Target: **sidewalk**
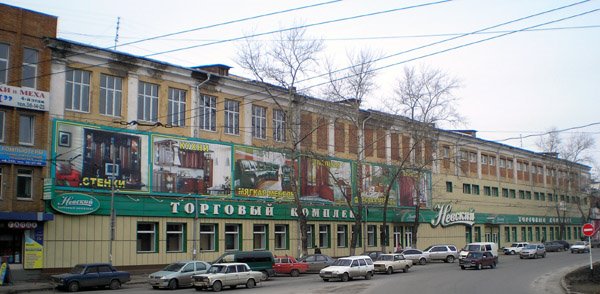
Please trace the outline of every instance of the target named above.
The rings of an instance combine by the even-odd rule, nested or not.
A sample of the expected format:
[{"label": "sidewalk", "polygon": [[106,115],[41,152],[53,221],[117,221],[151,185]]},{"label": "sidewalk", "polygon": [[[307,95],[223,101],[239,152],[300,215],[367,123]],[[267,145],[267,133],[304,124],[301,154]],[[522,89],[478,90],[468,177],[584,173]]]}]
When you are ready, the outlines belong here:
[{"label": "sidewalk", "polygon": [[[52,290],[53,288],[48,279],[47,280],[31,281],[21,281],[11,285],[6,285],[0,286],[0,294],[25,293],[29,292],[36,291]],[[148,274],[131,274],[131,281],[126,283],[125,285],[136,284],[142,284],[147,283]]]}]

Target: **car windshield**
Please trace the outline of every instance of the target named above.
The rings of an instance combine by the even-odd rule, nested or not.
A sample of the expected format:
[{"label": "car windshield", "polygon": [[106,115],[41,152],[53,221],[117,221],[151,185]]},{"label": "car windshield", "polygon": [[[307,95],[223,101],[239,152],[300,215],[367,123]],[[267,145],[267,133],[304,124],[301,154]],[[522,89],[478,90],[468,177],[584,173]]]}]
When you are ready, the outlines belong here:
[{"label": "car windshield", "polygon": [[518,247],[518,244],[517,243],[513,243],[513,245],[512,243],[510,247]]},{"label": "car windshield", "polygon": [[166,266],[163,270],[164,271],[176,272],[180,270],[185,264],[186,263],[174,263]]},{"label": "car windshield", "polygon": [[346,259],[338,259],[331,265],[336,266],[350,266],[352,262],[352,260]]},{"label": "car windshield", "polygon": [[483,255],[482,254],[481,252],[473,252],[469,253],[467,257],[472,258],[479,258]]},{"label": "car windshield", "polygon": [[584,245],[587,243],[580,241],[578,241],[574,244],[577,245]]},{"label": "car windshield", "polygon": [[379,261],[392,261],[394,260],[394,256],[392,255],[381,255],[376,259]]},{"label": "car windshield", "polygon": [[425,249],[422,251],[428,251],[434,246],[430,246]]},{"label": "car windshield", "polygon": [[207,271],[207,273],[212,273],[210,274],[219,273],[224,273],[226,271],[227,267],[226,265],[212,265]]},{"label": "car windshield", "polygon": [[528,245],[524,248],[527,249],[536,249],[537,247],[537,245]]},{"label": "car windshield", "polygon": [[85,268],[84,266],[80,265],[76,265],[75,267],[71,269],[70,273],[73,274],[82,274]]},{"label": "car windshield", "polygon": [[466,245],[464,249],[466,251],[476,251],[480,249],[480,245]]}]

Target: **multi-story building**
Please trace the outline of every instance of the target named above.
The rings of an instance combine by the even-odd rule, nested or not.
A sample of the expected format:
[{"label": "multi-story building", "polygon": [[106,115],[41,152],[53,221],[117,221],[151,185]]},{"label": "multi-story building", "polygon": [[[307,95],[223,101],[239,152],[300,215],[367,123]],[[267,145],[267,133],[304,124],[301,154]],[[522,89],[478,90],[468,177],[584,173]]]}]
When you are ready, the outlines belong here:
[{"label": "multi-story building", "polygon": [[47,15],[11,6],[0,4],[0,71],[0,257],[15,269],[23,268],[30,269],[43,268],[43,256],[41,251],[36,251],[43,245],[44,223],[52,219],[53,215],[45,211],[45,203],[42,199],[46,192],[43,188],[45,184],[50,182],[47,176],[47,168],[49,164],[47,156],[48,138],[48,113],[50,101],[50,51],[44,44],[44,37],[56,37],[57,18]]}]

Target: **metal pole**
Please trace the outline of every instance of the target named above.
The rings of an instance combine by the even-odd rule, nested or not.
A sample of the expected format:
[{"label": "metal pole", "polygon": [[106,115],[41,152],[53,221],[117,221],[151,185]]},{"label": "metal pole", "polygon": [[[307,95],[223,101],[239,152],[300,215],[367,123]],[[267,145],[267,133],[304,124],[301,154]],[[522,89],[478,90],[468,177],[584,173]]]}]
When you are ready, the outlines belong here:
[{"label": "metal pole", "polygon": [[590,268],[590,269],[593,276],[593,266],[592,253],[591,236],[592,235],[588,236],[588,243],[590,247],[589,252]]},{"label": "metal pole", "polygon": [[196,196],[195,201],[195,207],[194,212],[195,210],[195,215],[193,225],[193,260],[197,260],[197,231],[198,211],[198,200]]},{"label": "metal pole", "polygon": [[114,205],[115,181],[115,155],[114,136],[111,139],[111,144],[110,149],[112,162],[111,175],[111,191],[110,214],[110,231],[109,254],[109,261],[112,265],[113,259],[113,242],[115,238],[115,224],[116,218]]}]

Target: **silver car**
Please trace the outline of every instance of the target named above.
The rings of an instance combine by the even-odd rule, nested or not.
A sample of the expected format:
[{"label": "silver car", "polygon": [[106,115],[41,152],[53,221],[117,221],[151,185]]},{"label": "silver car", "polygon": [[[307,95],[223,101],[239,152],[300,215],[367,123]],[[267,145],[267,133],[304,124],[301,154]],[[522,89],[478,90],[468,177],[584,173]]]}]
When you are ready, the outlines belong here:
[{"label": "silver car", "polygon": [[205,274],[195,275],[193,278],[193,284],[195,289],[199,291],[206,289],[211,289],[216,292],[221,291],[225,287],[229,287],[232,289],[244,285],[248,288],[252,288],[260,284],[263,274],[258,271],[252,271],[246,263],[224,263],[222,264],[213,264]]},{"label": "silver car", "polygon": [[403,255],[406,259],[414,261],[413,262],[413,264],[417,264],[424,265],[428,262],[430,261],[429,258],[429,254],[417,249],[412,249],[408,248],[403,250],[396,251],[396,253],[399,253]]},{"label": "silver car", "polygon": [[424,253],[428,253],[430,260],[441,260],[445,262],[452,263],[459,257],[459,254],[456,246],[452,245],[432,245],[423,250]]},{"label": "silver car", "polygon": [[531,258],[536,259],[539,257],[545,258],[546,254],[546,250],[544,244],[537,244],[533,243],[535,244],[529,244],[525,247],[523,248],[519,254],[521,259],[526,258]]},{"label": "silver car", "polygon": [[205,273],[210,266],[209,263],[202,261],[180,261],[168,265],[160,271],[150,274],[148,278],[149,284],[155,289],[163,288],[174,289],[181,287],[192,287],[192,277],[193,275]]}]

